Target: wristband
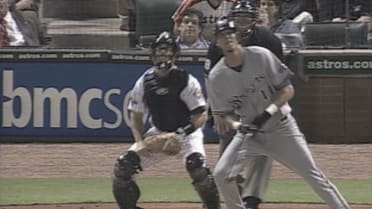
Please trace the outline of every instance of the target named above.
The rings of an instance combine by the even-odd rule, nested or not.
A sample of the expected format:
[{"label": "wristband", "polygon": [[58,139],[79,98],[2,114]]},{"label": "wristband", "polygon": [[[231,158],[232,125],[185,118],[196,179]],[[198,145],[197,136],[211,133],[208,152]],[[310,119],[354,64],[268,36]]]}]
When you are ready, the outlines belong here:
[{"label": "wristband", "polygon": [[277,112],[278,112],[279,109],[277,105],[273,103],[271,104],[264,110],[272,116],[273,115]]},{"label": "wristband", "polygon": [[241,124],[241,122],[235,121],[232,122],[232,127],[234,130],[238,130],[240,128]]},{"label": "wristband", "polygon": [[190,123],[185,126],[177,129],[176,133],[181,135],[186,136],[190,134],[196,130],[196,127],[191,123]]}]

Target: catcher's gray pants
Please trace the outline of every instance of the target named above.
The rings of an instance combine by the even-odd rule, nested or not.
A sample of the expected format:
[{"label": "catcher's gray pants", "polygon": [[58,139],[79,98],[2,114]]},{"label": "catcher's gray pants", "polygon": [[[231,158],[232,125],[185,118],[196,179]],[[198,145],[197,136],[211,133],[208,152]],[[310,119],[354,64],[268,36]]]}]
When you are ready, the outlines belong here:
[{"label": "catcher's gray pants", "polygon": [[277,125],[267,130],[263,134],[259,133],[252,137],[246,136],[240,133],[236,134],[233,140],[226,149],[216,165],[214,172],[215,180],[218,188],[224,198],[226,206],[230,209],[244,209],[237,185],[234,178],[239,174],[244,167],[247,161],[253,156],[269,156],[281,163],[301,176],[328,205],[332,209],[349,209],[350,207],[334,185],[325,177],[315,163],[303,135],[298,128],[296,122],[292,116],[288,115],[286,120],[278,121]]},{"label": "catcher's gray pants", "polygon": [[[241,196],[243,198],[251,196],[257,197],[263,200],[263,195],[266,190],[270,176],[271,172],[272,164],[272,159],[267,156],[252,156],[248,161],[242,172],[240,174],[241,177],[243,177],[242,182],[237,182],[239,183]],[[219,155],[221,156],[224,151],[233,138],[236,133],[235,131],[231,131],[225,135],[221,135],[220,138]]]}]

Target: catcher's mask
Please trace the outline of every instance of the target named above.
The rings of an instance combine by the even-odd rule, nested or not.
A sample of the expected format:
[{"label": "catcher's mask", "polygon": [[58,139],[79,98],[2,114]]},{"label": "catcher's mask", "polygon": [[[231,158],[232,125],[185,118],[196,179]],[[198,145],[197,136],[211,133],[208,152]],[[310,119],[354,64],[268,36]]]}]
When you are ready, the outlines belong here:
[{"label": "catcher's mask", "polygon": [[176,39],[171,33],[167,32],[162,32],[162,33],[158,35],[154,41],[151,46],[151,56],[153,64],[159,68],[161,70],[168,70],[172,65],[180,50],[178,44],[176,43]]},{"label": "catcher's mask", "polygon": [[255,2],[251,2],[254,0],[236,0],[233,4],[230,11],[229,16],[235,23],[239,31],[242,33],[248,32],[255,25],[257,21],[258,15],[258,11]]},{"label": "catcher's mask", "polygon": [[230,11],[229,16],[233,16],[239,13],[242,13],[249,14],[256,18],[258,17],[258,12],[257,8],[256,3],[251,0],[236,0],[233,4]]}]

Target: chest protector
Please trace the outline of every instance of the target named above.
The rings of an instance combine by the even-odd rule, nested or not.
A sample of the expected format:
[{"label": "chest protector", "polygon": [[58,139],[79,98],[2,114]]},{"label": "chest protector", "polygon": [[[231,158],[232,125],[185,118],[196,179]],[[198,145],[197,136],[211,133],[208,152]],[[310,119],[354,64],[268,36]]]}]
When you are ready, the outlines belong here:
[{"label": "chest protector", "polygon": [[181,100],[180,95],[183,89],[187,86],[189,77],[187,73],[182,69],[173,69],[167,76],[163,77],[159,77],[153,72],[147,73],[144,77],[144,101],[148,107],[153,123],[156,127],[162,131],[172,132],[177,130],[177,128],[182,127],[188,124],[190,120],[190,112],[187,107],[185,103]]}]

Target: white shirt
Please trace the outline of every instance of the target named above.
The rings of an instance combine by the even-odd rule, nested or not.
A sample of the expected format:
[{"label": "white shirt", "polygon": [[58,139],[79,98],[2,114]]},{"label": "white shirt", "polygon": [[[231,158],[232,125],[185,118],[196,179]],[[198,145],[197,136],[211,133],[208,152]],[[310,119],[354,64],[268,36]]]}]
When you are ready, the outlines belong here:
[{"label": "white shirt", "polygon": [[19,28],[10,12],[8,12],[4,18],[6,25],[8,36],[10,42],[10,46],[21,46],[25,45],[25,41],[23,36],[19,29]]}]

